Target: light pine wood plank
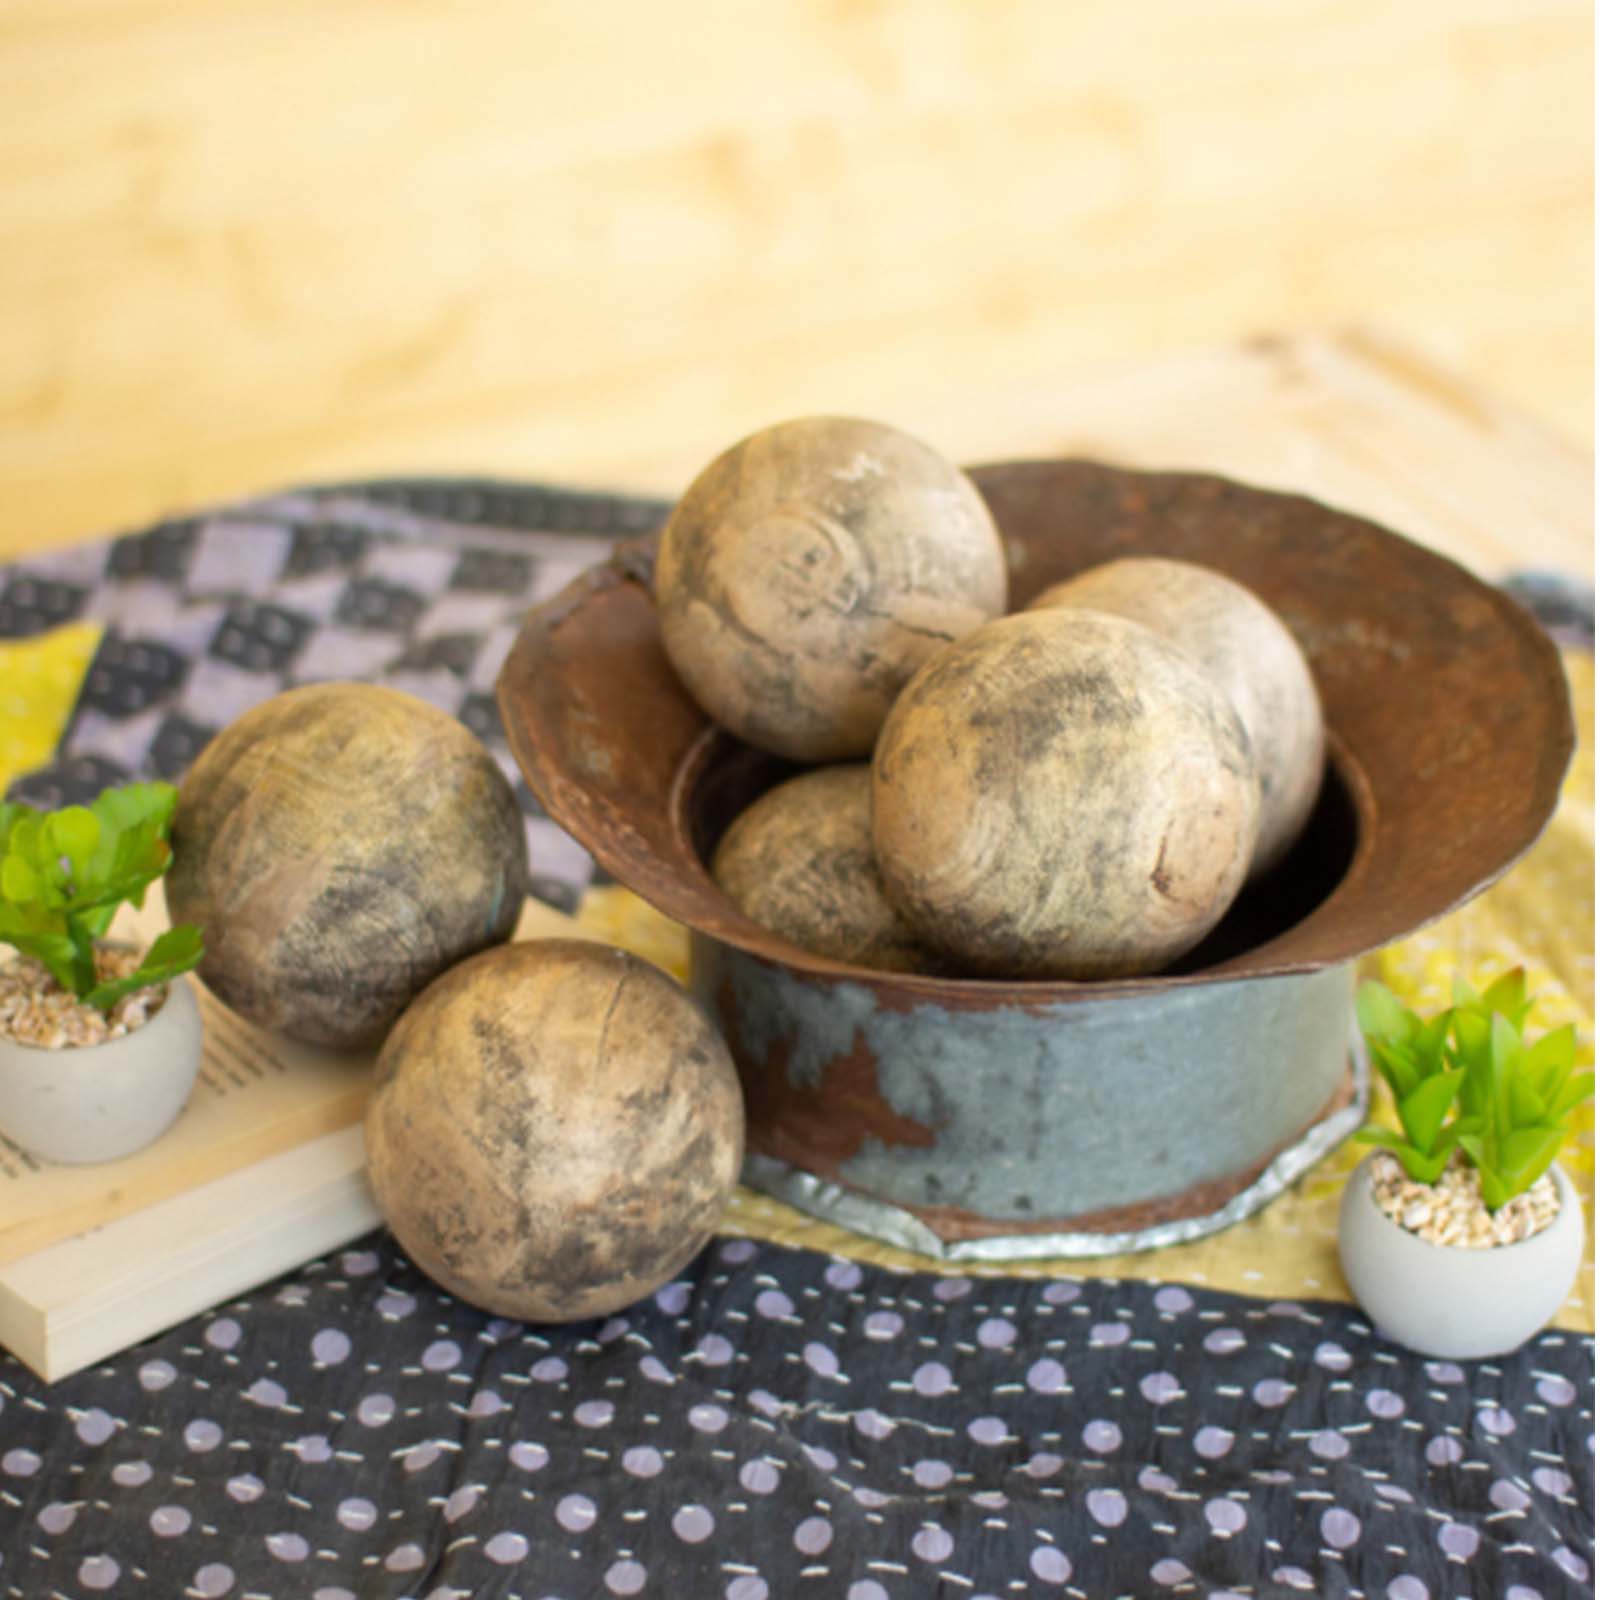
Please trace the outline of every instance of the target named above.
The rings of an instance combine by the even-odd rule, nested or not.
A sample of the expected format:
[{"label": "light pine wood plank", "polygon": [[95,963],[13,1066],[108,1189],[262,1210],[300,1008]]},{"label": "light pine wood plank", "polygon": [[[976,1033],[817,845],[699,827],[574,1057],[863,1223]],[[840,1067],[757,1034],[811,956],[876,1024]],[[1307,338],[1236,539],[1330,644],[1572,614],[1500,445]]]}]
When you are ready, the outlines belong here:
[{"label": "light pine wood plank", "polygon": [[995,0],[686,1],[684,5],[338,0],[13,0],[0,24],[0,504],[0,554],[126,527],[163,512],[312,476],[435,468],[674,488],[695,464],[750,427],[806,409],[851,410],[938,427],[940,444],[962,459],[995,452],[993,420],[1026,415],[1039,425],[1002,441],[1003,454],[1037,451],[1056,437],[1036,397],[1057,391],[1067,412],[1107,368],[1305,326],[1379,325],[1586,448],[1592,416],[1592,19],[1578,0],[1339,0],[1050,6]]}]

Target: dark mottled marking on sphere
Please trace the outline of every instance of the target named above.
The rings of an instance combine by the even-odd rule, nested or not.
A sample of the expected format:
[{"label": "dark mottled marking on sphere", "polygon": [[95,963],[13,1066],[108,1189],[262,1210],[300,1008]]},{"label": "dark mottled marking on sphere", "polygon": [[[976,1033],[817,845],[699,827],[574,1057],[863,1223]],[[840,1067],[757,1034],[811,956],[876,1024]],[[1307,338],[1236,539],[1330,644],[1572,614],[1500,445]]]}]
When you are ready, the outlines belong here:
[{"label": "dark mottled marking on sphere", "polygon": [[1242,884],[1256,837],[1260,788],[1248,738],[1228,697],[1187,655],[1146,628],[1116,616],[1046,609],[997,619],[932,658],[904,690],[884,727],[872,764],[872,840],[885,892],[915,933],[976,973],[1001,978],[1111,979],[1156,971],[1194,945],[1219,920]]},{"label": "dark mottled marking on sphere", "polygon": [[487,748],[455,719],[414,697],[374,684],[330,683],[289,690],[244,713],[207,745],[181,782],[166,891],[173,920],[199,923],[207,938],[200,976],[231,1009],[262,1027],[314,1044],[352,1050],[376,1044],[413,997],[451,964],[509,937],[519,914],[527,877],[525,832],[514,791]]},{"label": "dark mottled marking on sphere", "polygon": [[596,943],[552,938],[496,947],[452,968],[412,1003],[383,1045],[365,1127],[370,1178],[381,1209],[400,1243],[420,1269],[459,1298],[495,1314],[536,1321],[569,1321],[606,1314],[639,1300],[679,1271],[711,1236],[737,1181],[743,1152],[744,1112],[738,1078],[725,1045],[696,1003],[664,973],[632,954]]},{"label": "dark mottled marking on sphere", "polygon": [[756,747],[809,763],[866,757],[895,694],[930,653],[1005,609],[1007,576],[1005,550],[985,503],[967,476],[920,441],[880,422],[811,416],[765,428],[727,450],[700,473],[677,504],[663,531],[654,573],[663,647],[684,684],[711,717]]}]

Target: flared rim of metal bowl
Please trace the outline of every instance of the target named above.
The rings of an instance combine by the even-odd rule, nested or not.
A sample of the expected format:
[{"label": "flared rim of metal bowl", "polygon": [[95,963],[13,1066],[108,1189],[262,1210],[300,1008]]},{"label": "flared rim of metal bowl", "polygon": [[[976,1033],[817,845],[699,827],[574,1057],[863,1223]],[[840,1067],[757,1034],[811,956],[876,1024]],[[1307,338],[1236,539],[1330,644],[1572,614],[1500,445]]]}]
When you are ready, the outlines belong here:
[{"label": "flared rim of metal bowl", "polygon": [[1030,1003],[1307,972],[1351,960],[1411,933],[1479,894],[1533,845],[1554,811],[1576,740],[1566,679],[1557,647],[1526,609],[1451,560],[1368,520],[1309,499],[1204,474],[1137,471],[1081,459],[1006,462],[969,468],[1009,547],[1013,609],[1075,572],[1125,555],[1152,554],[1199,562],[1241,581],[1275,609],[1304,649],[1322,698],[1333,763],[1355,816],[1356,842],[1339,882],[1295,924],[1199,970],[1096,982],[974,980],[878,972],[829,961],[750,921],[714,884],[693,838],[693,784],[717,732],[680,683],[662,650],[651,591],[654,538],[629,543],[528,614],[500,672],[496,691],[513,754],[539,802],[609,873],[670,917],[754,955],[821,979],[846,976],[914,1004],[920,994],[960,1004]]}]

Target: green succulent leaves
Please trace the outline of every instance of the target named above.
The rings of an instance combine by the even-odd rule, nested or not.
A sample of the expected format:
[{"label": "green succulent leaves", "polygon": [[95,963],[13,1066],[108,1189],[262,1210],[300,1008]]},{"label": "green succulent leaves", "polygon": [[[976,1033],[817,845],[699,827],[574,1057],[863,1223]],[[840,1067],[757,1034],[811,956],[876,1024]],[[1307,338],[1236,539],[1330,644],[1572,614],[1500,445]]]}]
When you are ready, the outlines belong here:
[{"label": "green succulent leaves", "polygon": [[103,1011],[134,989],[165,982],[197,965],[204,951],[200,931],[191,925],[170,930],[155,942],[137,971],[124,978],[101,983],[95,967],[94,948],[123,902],[141,906],[146,889],[166,871],[171,859],[170,830],[178,792],[166,783],[139,783],[104,791],[90,806],[73,806],[47,813],[19,803],[0,802],[0,940],[41,962],[66,990]]},{"label": "green succulent leaves", "polygon": [[1459,1124],[1445,1124],[1460,1091],[1466,1072],[1452,1067],[1446,1055],[1451,1016],[1448,1010],[1428,1023],[1402,1005],[1394,995],[1377,982],[1362,983],[1357,995],[1357,1018],[1375,1063],[1391,1090],[1403,1133],[1370,1123],[1356,1137],[1389,1148],[1413,1180],[1430,1184],[1438,1180],[1460,1140]]},{"label": "green succulent leaves", "polygon": [[1461,1137],[1462,1147],[1479,1171],[1485,1203],[1492,1212],[1529,1187],[1556,1158],[1564,1138],[1568,1114],[1594,1094],[1594,1073],[1576,1071],[1576,1034],[1570,1024],[1527,1044],[1521,1036],[1529,1006],[1522,991],[1522,973],[1518,970],[1480,996],[1458,984],[1452,1031],[1455,1051],[1466,1072],[1461,1098],[1462,1119],[1469,1124]]},{"label": "green succulent leaves", "polygon": [[1504,974],[1480,995],[1465,983],[1457,983],[1454,1006],[1425,1022],[1377,982],[1363,983],[1357,995],[1357,1018],[1375,1063],[1391,1090],[1402,1132],[1371,1123],[1355,1137],[1387,1147],[1416,1182],[1435,1183],[1457,1147],[1478,1170],[1484,1203],[1492,1213],[1537,1181],[1560,1152],[1570,1111],[1593,1096],[1594,1072],[1576,1072],[1576,1032],[1570,1024],[1527,1043],[1522,1032],[1533,1002],[1527,997],[1525,973],[1519,968]]}]

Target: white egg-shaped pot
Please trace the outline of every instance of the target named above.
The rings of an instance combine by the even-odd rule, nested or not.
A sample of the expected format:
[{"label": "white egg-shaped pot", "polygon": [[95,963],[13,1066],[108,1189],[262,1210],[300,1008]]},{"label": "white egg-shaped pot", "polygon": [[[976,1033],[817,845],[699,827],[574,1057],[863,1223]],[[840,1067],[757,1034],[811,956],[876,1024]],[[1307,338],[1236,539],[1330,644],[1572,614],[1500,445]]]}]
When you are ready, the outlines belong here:
[{"label": "white egg-shaped pot", "polygon": [[122,1036],[92,1045],[47,1049],[0,1036],[0,1132],[34,1158],[60,1163],[85,1164],[115,1160],[149,1145],[172,1125],[190,1095],[201,1059],[203,1025],[190,979],[181,977],[171,982],[161,1007],[138,1028]]},{"label": "white egg-shaped pot", "polygon": [[1341,1264],[1350,1291],[1380,1334],[1397,1344],[1430,1357],[1460,1360],[1502,1356],[1517,1349],[1547,1324],[1567,1297],[1581,1262],[1586,1238],[1583,1208],[1573,1184],[1558,1164],[1551,1169],[1561,1199],[1557,1217],[1536,1235],[1513,1244],[1476,1249],[1430,1243],[1399,1224],[1380,1207],[1373,1193],[1371,1154],[1350,1174],[1341,1205],[1338,1234]]}]

